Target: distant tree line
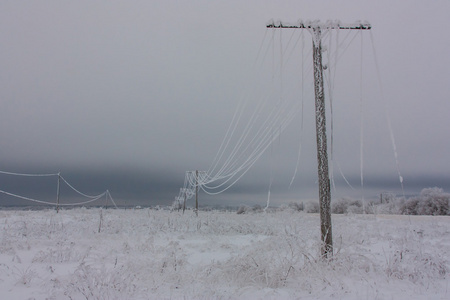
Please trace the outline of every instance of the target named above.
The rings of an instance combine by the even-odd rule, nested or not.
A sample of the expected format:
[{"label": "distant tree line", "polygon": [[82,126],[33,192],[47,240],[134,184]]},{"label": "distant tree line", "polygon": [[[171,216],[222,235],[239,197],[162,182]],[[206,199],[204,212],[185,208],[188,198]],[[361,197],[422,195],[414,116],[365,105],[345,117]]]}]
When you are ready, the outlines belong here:
[{"label": "distant tree line", "polygon": [[[440,188],[434,187],[423,189],[419,195],[408,198],[402,197],[398,197],[391,193],[383,193],[377,201],[369,201],[363,205],[362,199],[353,199],[346,197],[334,200],[332,200],[331,207],[332,214],[360,214],[364,213],[373,214],[389,214],[412,215],[450,215],[450,193],[446,193]],[[304,211],[308,213],[319,213],[319,203],[318,202],[307,201],[309,202],[291,202],[276,209],[272,208],[268,211],[289,209],[295,211]],[[264,211],[260,205],[251,206],[241,205],[237,210],[238,214],[258,213]]]}]

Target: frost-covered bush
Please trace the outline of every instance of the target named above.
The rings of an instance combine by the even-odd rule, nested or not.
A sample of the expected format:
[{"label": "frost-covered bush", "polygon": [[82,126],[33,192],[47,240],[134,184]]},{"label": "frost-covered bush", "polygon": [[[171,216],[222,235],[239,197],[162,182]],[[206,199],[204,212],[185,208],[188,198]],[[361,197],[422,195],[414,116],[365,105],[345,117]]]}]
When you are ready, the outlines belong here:
[{"label": "frost-covered bush", "polygon": [[407,215],[417,215],[417,207],[420,201],[418,197],[413,197],[415,198],[410,198],[406,200],[403,204],[401,208],[401,213]]},{"label": "frost-covered bush", "polygon": [[342,198],[335,201],[331,204],[331,212],[336,214],[355,213],[362,213],[363,211],[362,205],[362,201],[348,198]]},{"label": "frost-covered bush", "polygon": [[381,192],[380,198],[381,204],[385,204],[393,202],[395,202],[397,198],[395,194],[391,192],[383,192],[382,194]]},{"label": "frost-covered bush", "polygon": [[246,205],[242,205],[238,208],[237,213],[238,214],[243,214],[247,213],[252,209],[248,206]]},{"label": "frost-covered bush", "polygon": [[169,209],[173,210],[177,210],[178,211],[182,209],[183,208],[183,204],[180,200],[176,199],[172,204],[171,208]]},{"label": "frost-covered bush", "polygon": [[318,202],[314,202],[310,201],[312,202],[307,202],[305,206],[305,211],[308,213],[319,213],[319,204]]},{"label": "frost-covered bush", "polygon": [[304,209],[304,207],[303,202],[290,202],[288,205],[289,208],[295,211],[303,211]]},{"label": "frost-covered bush", "polygon": [[399,198],[393,197],[388,200],[390,201],[385,201],[381,204],[376,205],[374,208],[375,212],[381,214],[403,214],[403,210],[405,203],[405,198],[401,197]]},{"label": "frost-covered bush", "polygon": [[433,188],[427,188],[422,190],[419,196],[410,198],[403,203],[402,212],[403,214],[416,215],[450,215],[449,205],[450,199],[450,193],[444,193],[443,189],[435,187]]},{"label": "frost-covered bush", "polygon": [[347,198],[341,198],[331,203],[331,212],[335,214],[343,214],[347,212],[347,210],[349,199]]},{"label": "frost-covered bush", "polygon": [[258,204],[257,204],[253,206],[252,211],[257,213],[258,212],[262,212],[263,210],[262,206]]},{"label": "frost-covered bush", "polygon": [[257,204],[252,207],[246,205],[242,205],[238,208],[237,213],[238,214],[239,214],[258,213],[263,212],[263,208],[258,204]]}]

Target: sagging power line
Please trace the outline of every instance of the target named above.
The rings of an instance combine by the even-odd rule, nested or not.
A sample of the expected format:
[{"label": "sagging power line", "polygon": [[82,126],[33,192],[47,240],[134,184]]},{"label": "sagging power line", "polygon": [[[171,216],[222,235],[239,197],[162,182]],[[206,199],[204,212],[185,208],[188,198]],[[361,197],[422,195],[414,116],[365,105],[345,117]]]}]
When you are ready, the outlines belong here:
[{"label": "sagging power line", "polygon": [[[56,201],[54,202],[39,200],[29,197],[27,197],[13,193],[2,190],[0,190],[2,194],[36,203],[48,205],[55,206],[58,213],[61,206],[76,206],[89,204],[101,199],[105,196],[105,205],[107,208],[108,198],[117,209],[117,206],[109,191],[109,190],[97,195],[88,195],[80,191],[74,187],[62,176],[60,172],[56,173],[41,174],[19,173],[3,171],[0,171],[0,174],[11,176],[28,177],[57,177],[56,190]],[[85,198],[89,199],[85,201],[81,201],[74,203],[60,203],[60,193],[61,181],[67,185],[70,189],[79,195]]]}]

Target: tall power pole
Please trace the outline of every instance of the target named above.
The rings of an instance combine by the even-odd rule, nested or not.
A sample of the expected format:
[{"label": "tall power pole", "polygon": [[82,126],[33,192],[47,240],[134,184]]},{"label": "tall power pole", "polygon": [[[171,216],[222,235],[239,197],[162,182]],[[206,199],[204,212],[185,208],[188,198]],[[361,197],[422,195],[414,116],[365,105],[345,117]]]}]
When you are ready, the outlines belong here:
[{"label": "tall power pole", "polygon": [[367,24],[349,24],[344,25],[337,22],[330,22],[322,23],[315,21],[313,22],[301,22],[295,25],[285,25],[280,22],[276,24],[274,23],[267,25],[267,28],[298,28],[307,29],[312,33],[313,43],[314,86],[315,88],[315,108],[316,130],[318,168],[319,198],[320,215],[321,229],[321,237],[323,244],[321,252],[324,257],[330,257],[333,253],[331,214],[331,197],[327,149],[326,121],[325,106],[325,99],[323,81],[322,48],[321,44],[322,36],[322,30],[339,29],[353,29],[366,30],[371,29],[371,25]]}]

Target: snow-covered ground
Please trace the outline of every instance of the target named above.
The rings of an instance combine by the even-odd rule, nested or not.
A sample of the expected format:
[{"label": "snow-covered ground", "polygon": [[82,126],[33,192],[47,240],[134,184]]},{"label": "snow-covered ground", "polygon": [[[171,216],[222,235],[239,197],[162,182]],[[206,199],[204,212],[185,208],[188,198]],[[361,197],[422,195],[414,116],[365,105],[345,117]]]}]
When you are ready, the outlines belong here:
[{"label": "snow-covered ground", "polygon": [[335,252],[333,259],[327,261],[320,259],[319,215],[286,210],[268,213],[240,214],[229,212],[200,212],[197,218],[191,210],[184,213],[144,209],[138,210],[88,209],[81,208],[73,210],[13,211],[0,211],[1,238],[0,243],[0,291],[2,299],[450,299],[450,216],[333,215],[333,233]]}]

